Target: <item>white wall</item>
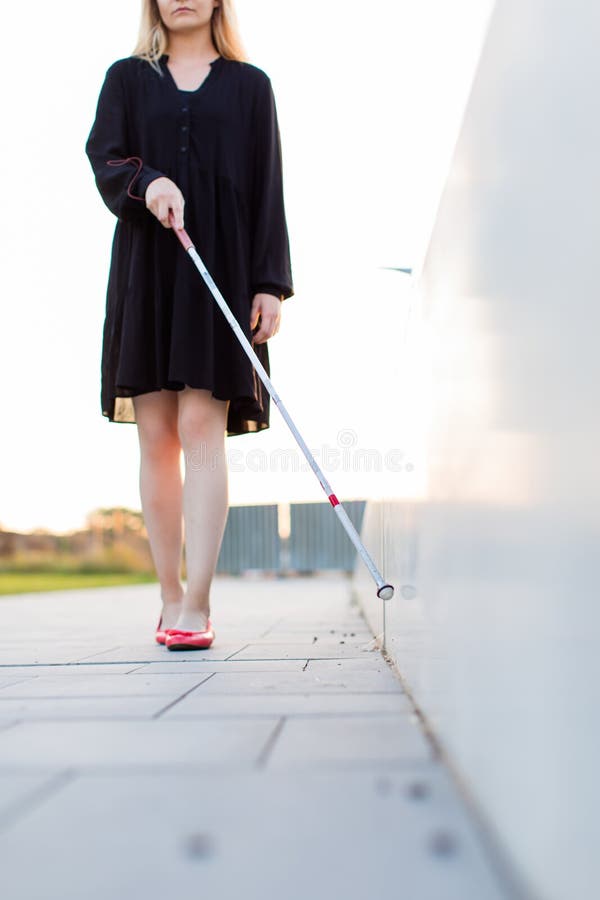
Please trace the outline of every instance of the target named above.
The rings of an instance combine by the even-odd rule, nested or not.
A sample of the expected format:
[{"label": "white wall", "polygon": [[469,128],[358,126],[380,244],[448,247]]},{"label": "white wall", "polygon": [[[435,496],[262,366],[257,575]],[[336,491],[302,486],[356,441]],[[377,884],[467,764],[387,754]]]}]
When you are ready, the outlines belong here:
[{"label": "white wall", "polygon": [[[419,281],[412,335],[422,366],[412,370],[414,388],[428,379],[428,400],[424,487],[420,498],[370,504],[363,529],[364,540],[397,592],[386,606],[385,641],[420,706],[521,879],[535,895],[550,900],[586,900],[598,896],[600,869],[598,849],[600,650],[600,507],[598,389],[600,382],[600,122],[598,98],[600,79],[600,7],[589,0],[499,0],[492,16]],[[355,588],[377,632],[384,626],[374,586],[358,561]],[[397,384],[384,384],[391,397]]]}]

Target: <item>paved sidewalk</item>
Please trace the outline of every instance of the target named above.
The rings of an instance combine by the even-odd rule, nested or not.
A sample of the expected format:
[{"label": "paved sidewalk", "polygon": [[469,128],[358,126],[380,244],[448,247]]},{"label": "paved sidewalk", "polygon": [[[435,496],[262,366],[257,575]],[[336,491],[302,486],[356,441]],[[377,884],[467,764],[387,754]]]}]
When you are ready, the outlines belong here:
[{"label": "paved sidewalk", "polygon": [[359,900],[383,893],[409,900],[496,900],[512,898],[461,798],[424,734],[399,681],[382,657],[359,610],[351,601],[348,581],[334,577],[289,580],[217,578],[213,583],[211,617],[217,639],[208,651],[173,652],[153,642],[160,604],[156,585],[0,597],[0,863],[3,896],[10,900],[154,900],[174,890],[187,897],[303,900],[340,897]]}]

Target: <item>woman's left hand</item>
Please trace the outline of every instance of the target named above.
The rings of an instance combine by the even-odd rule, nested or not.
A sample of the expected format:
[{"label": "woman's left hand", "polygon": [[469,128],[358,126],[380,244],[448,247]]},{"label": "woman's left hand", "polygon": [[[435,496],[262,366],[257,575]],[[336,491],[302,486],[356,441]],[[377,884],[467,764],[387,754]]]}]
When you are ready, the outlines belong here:
[{"label": "woman's left hand", "polygon": [[281,302],[279,298],[270,294],[262,293],[257,293],[253,299],[250,316],[250,326],[252,330],[257,325],[259,314],[261,317],[261,326],[251,340],[255,343],[262,343],[277,333],[281,319]]}]

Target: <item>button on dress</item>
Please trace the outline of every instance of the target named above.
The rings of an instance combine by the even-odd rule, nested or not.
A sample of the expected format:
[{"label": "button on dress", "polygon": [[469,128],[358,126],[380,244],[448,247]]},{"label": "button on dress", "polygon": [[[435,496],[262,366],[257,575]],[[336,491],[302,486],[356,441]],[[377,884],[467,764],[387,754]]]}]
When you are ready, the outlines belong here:
[{"label": "button on dress", "polygon": [[[117,217],[109,267],[101,363],[101,413],[112,422],[136,422],[132,396],[161,389],[181,390],[186,386],[209,389],[217,399],[230,400],[226,431],[227,436],[259,431],[269,427],[270,396],[197,269],[171,229],[165,228],[145,206],[145,190],[154,179],[165,175],[177,184],[184,197],[184,226],[249,342],[260,326],[250,329],[250,311],[254,295],[260,292],[286,299],[294,294],[283,192],[281,144],[274,96],[270,79],[263,70],[249,63],[217,57],[197,91],[179,90],[171,74],[166,53],[159,60],[160,73],[144,60],[133,56],[118,60],[109,67],[99,95],[95,119],[85,147],[102,200]],[[252,346],[269,375],[268,342]]]}]

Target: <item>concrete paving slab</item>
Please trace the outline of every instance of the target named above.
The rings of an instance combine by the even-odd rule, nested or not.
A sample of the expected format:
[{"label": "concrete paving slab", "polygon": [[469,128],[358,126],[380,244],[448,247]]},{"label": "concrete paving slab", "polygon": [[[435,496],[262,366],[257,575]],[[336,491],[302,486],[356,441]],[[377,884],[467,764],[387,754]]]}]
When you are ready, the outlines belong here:
[{"label": "concrete paving slab", "polygon": [[164,674],[171,674],[183,669],[186,673],[225,672],[278,672],[301,671],[309,660],[303,659],[277,660],[239,660],[235,658],[224,661],[207,659],[201,655],[196,655],[192,660],[188,656],[184,661],[176,654],[171,654],[170,660],[163,663],[156,662],[139,664],[129,670],[130,674],[140,675],[146,672]]},{"label": "concrete paving slab", "polygon": [[248,643],[243,641],[233,644],[221,642],[216,638],[212,646],[204,650],[172,651],[150,640],[144,644],[123,644],[117,647],[99,651],[77,661],[84,662],[128,662],[132,665],[147,662],[160,662],[172,659],[175,655],[180,661],[188,659],[193,660],[199,656],[205,659],[225,660],[242,650]]},{"label": "concrete paving slab", "polygon": [[369,653],[377,652],[369,649],[371,645],[369,643],[366,647],[349,645],[344,643],[332,643],[318,642],[314,646],[303,643],[260,644],[252,643],[235,653],[235,659],[276,659],[303,658],[332,658],[355,657],[360,658]]},{"label": "concrete paving slab", "polygon": [[[158,715],[168,702],[168,697],[159,695],[141,696],[132,695],[123,697],[115,696],[76,696],[0,699],[0,717],[20,722],[34,720],[85,719],[150,719]],[[178,695],[174,692],[173,700]]]},{"label": "concrete paving slab", "polygon": [[19,767],[22,772],[29,767],[40,768],[40,763],[49,768],[60,766],[129,768],[133,772],[143,767],[154,766],[175,769],[181,766],[215,766],[231,764],[244,768],[255,764],[279,720],[275,717],[232,721],[224,719],[178,722],[176,732],[167,720],[155,719],[151,721],[53,722],[50,728],[45,722],[22,722],[3,732],[0,748],[0,772],[7,766]]},{"label": "concrete paving slab", "polygon": [[412,705],[406,695],[398,693],[365,693],[361,694],[343,693],[292,693],[271,695],[246,693],[224,694],[210,694],[194,691],[164,713],[164,719],[190,718],[215,715],[238,716],[274,715],[281,716],[304,715],[338,715],[342,714],[365,715],[375,715],[379,713],[412,714]]},{"label": "concrete paving slab", "polygon": [[281,635],[288,633],[303,635],[309,635],[313,633],[328,639],[336,639],[353,631],[356,636],[364,633],[367,637],[371,632],[369,624],[360,614],[350,619],[343,620],[342,612],[338,609],[337,613],[326,619],[315,619],[310,606],[303,606],[301,616],[270,623],[263,631],[264,634]]},{"label": "concrete paving slab", "polygon": [[291,634],[295,636],[316,634],[325,638],[334,639],[350,635],[354,632],[355,636],[368,638],[372,637],[371,630],[362,616],[357,615],[355,619],[347,619],[344,624],[338,619],[335,623],[336,627],[332,628],[332,622],[312,621],[308,616],[294,621],[287,619],[274,625],[267,630],[267,634],[279,636],[286,634]]},{"label": "concrete paving slab", "polygon": [[48,666],[42,665],[28,665],[4,667],[0,667],[0,673],[3,677],[5,673],[20,680],[47,675],[52,677],[59,676],[69,676],[73,675],[80,677],[83,673],[96,674],[126,674],[136,668],[138,664],[125,663],[121,664],[76,664],[60,664]]},{"label": "concrete paving slab", "polygon": [[38,626],[38,630],[34,631],[31,627],[20,638],[17,633],[11,637],[11,646],[20,649],[31,647],[35,648],[54,647],[58,645],[62,648],[69,649],[83,649],[88,648],[92,649],[97,646],[108,645],[118,643],[118,632],[104,632],[100,629],[92,635],[71,634],[64,631],[56,632],[50,627],[46,629],[42,626]]},{"label": "concrete paving slab", "polygon": [[102,674],[98,675],[84,674],[79,677],[73,676],[69,678],[45,676],[24,681],[7,688],[0,695],[0,702],[6,702],[7,698],[37,698],[48,697],[54,698],[82,696],[86,697],[101,696],[116,698],[126,696],[164,696],[174,698],[195,687],[211,676],[210,671],[203,673],[190,674],[182,673],[169,675],[145,673],[137,677],[122,675]]},{"label": "concrete paving slab", "polygon": [[239,896],[247,900],[270,900],[280,896],[290,900],[329,900],[336,897],[353,900],[392,895],[418,900],[510,900],[490,866],[469,820],[457,810],[457,796],[439,769],[428,767],[395,772],[297,773],[293,779],[274,772],[185,775],[115,777],[108,774],[75,778],[12,824],[0,843],[3,889],[11,900],[104,900],[108,898],[156,898],[178,894],[227,900]]},{"label": "concrete paving slab", "polygon": [[327,718],[311,718],[299,717],[286,719],[268,758],[269,769],[281,766],[308,768],[318,768],[323,765],[335,765],[341,762],[351,765],[368,762],[389,761],[407,763],[432,760],[432,750],[413,715],[371,716],[342,716]]},{"label": "concrete paving slab", "polygon": [[20,666],[45,665],[63,665],[78,662],[82,657],[86,657],[92,654],[110,652],[105,645],[93,649],[80,647],[76,650],[51,645],[46,649],[35,649],[25,646],[19,649],[12,647],[2,653],[1,660],[3,665]]},{"label": "concrete paving slab", "polygon": [[341,673],[335,672],[313,672],[307,671],[276,673],[265,672],[249,673],[223,672],[216,673],[208,680],[204,681],[198,690],[203,694],[230,693],[256,693],[271,694],[325,692],[357,693],[383,692],[402,693],[400,682],[389,671],[349,671]]},{"label": "concrete paving slab", "polygon": [[340,659],[310,659],[306,668],[308,671],[321,673],[325,672],[334,673],[353,671],[381,671],[390,672],[391,670],[381,655],[378,653],[374,654],[366,654],[360,657],[352,657]]},{"label": "concrete paving slab", "polygon": [[364,644],[372,640],[372,634],[366,630],[341,632],[333,635],[326,631],[313,630],[301,631],[290,630],[279,632],[269,632],[263,635],[258,635],[251,638],[251,643],[261,644],[290,643],[295,644],[323,642],[328,644],[343,641],[347,644],[356,645]]}]

